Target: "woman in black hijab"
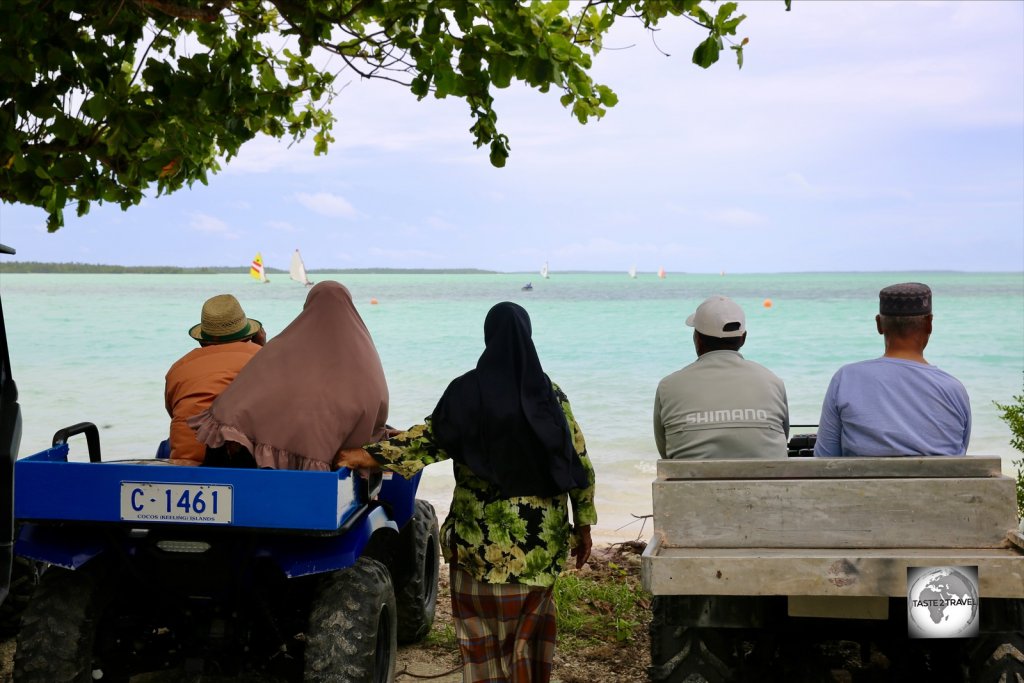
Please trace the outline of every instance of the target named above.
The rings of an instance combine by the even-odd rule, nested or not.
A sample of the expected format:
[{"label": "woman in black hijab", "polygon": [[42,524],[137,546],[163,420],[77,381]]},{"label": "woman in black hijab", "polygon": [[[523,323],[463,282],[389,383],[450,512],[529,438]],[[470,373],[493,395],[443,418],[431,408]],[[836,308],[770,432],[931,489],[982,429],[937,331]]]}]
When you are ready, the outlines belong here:
[{"label": "woman in black hijab", "polygon": [[[485,348],[474,369],[452,381],[424,424],[363,449],[341,451],[337,463],[349,467],[382,467],[409,478],[429,463],[452,458],[456,482],[451,509],[441,531],[445,557],[451,567],[453,614],[464,663],[464,681],[549,681],[555,641],[555,612],[552,589],[571,549],[579,569],[587,560],[591,550],[590,525],[596,522],[593,470],[586,452],[584,439],[563,391],[545,375],[533,344],[529,314],[519,305],[503,301],[489,311],[484,323]],[[569,503],[575,526],[569,525]]]}]

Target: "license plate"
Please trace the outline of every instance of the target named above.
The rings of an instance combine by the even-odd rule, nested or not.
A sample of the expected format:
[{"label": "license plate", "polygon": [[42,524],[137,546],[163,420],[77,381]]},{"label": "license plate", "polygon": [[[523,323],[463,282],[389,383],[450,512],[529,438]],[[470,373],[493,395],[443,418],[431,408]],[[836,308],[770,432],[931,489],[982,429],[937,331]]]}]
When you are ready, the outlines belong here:
[{"label": "license plate", "polygon": [[150,522],[181,522],[199,524],[232,524],[232,485],[154,483],[140,482],[121,482],[120,495],[120,514],[122,520]]}]

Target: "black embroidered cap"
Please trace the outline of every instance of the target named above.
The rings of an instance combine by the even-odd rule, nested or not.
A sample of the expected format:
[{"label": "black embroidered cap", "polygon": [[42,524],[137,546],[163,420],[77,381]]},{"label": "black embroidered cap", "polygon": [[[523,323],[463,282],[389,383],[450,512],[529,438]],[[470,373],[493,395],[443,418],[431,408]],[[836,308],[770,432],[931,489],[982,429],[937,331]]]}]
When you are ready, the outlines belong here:
[{"label": "black embroidered cap", "polygon": [[883,288],[879,294],[879,314],[887,316],[917,316],[932,314],[932,294],[930,289],[927,285],[920,283],[900,283]]}]

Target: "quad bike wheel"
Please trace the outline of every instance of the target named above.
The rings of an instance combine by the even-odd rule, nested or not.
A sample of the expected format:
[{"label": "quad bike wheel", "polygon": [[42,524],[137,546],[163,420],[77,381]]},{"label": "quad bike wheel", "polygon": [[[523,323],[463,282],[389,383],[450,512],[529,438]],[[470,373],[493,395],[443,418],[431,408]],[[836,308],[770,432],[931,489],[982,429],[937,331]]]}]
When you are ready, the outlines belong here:
[{"label": "quad bike wheel", "polygon": [[403,643],[419,642],[429,631],[435,618],[439,571],[439,535],[437,518],[433,506],[425,500],[416,500],[414,514],[402,532],[402,541],[408,548],[413,571],[403,585],[395,587],[398,619],[398,642]]},{"label": "quad bike wheel", "polygon": [[391,683],[395,674],[397,651],[397,611],[391,578],[388,569],[379,561],[363,556],[351,567],[333,572],[324,577],[311,605],[305,652],[305,681],[321,683]]},{"label": "quad bike wheel", "polygon": [[107,595],[102,568],[91,563],[75,571],[50,566],[43,574],[33,598],[24,611],[18,636],[14,665],[14,680],[24,683],[91,682],[103,672],[93,670],[93,654],[97,628]]}]

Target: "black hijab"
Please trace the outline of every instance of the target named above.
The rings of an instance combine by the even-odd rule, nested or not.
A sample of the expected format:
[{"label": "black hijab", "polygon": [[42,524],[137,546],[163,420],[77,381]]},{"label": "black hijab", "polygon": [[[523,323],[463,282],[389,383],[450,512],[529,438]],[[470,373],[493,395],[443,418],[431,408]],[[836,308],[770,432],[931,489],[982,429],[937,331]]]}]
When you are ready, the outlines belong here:
[{"label": "black hijab", "polygon": [[531,335],[530,319],[525,309],[510,301],[493,306],[486,316],[484,327],[485,347],[475,369],[453,380],[440,399],[432,416],[432,429],[436,442],[455,460],[467,466],[478,476],[497,486],[505,497],[526,496],[550,497],[574,488],[583,488],[589,484],[584,468],[574,448],[566,419],[549,379],[542,369]]}]

